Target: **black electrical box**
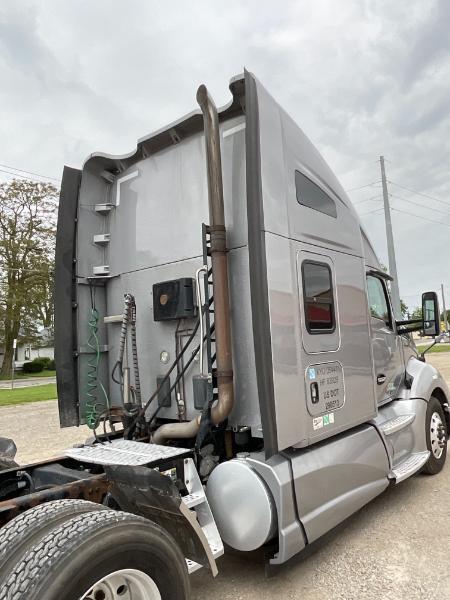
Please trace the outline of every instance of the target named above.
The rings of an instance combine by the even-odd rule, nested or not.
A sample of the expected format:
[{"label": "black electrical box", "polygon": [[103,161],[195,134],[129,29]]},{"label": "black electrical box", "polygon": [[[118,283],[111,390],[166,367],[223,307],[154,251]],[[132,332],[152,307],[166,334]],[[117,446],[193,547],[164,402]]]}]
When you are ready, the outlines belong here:
[{"label": "black electrical box", "polygon": [[192,381],[193,385],[194,407],[197,410],[202,410],[208,402],[212,399],[213,395],[213,389],[211,380],[209,375],[204,374],[193,375]]},{"label": "black electrical box", "polygon": [[154,321],[174,320],[184,318],[193,318],[196,314],[196,309],[194,301],[194,280],[191,278],[180,278],[182,279],[173,280],[157,283],[153,285],[153,297]]},{"label": "black electrical box", "polygon": [[158,394],[158,405],[161,407],[170,407],[171,405],[170,382],[170,378],[165,378],[167,377],[160,375],[162,376],[157,376],[157,389],[161,388]]}]

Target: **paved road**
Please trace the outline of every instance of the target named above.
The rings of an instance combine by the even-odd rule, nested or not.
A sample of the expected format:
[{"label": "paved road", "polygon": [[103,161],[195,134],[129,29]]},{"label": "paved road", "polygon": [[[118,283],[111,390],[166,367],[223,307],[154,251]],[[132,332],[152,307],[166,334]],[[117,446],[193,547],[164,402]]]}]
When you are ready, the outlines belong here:
[{"label": "paved road", "polygon": [[[14,379],[14,388],[22,388],[43,385],[47,384],[56,383],[56,377],[32,377],[30,378],[18,378]],[[11,389],[11,380],[2,380],[0,383],[0,389]]]},{"label": "paved road", "polygon": [[75,427],[60,429],[58,412],[56,400],[0,407],[0,436],[13,438],[18,448],[17,461],[22,465],[56,456],[60,456],[64,450],[76,443],[85,441],[91,434],[90,430],[86,427]]},{"label": "paved road", "polygon": [[[450,573],[448,569],[450,550],[450,459],[442,474],[434,477],[418,476],[390,489],[306,551],[281,568],[274,578],[265,579],[261,552],[241,555],[228,551],[219,562],[219,576],[214,581],[205,570],[192,575],[192,600],[377,600],[450,600]],[[19,447],[19,461],[23,463],[59,454],[64,448],[89,436],[87,428],[59,430],[56,403],[51,401],[0,408],[0,435],[10,435],[16,439]],[[429,360],[440,369],[450,383],[450,354],[431,354]]]}]

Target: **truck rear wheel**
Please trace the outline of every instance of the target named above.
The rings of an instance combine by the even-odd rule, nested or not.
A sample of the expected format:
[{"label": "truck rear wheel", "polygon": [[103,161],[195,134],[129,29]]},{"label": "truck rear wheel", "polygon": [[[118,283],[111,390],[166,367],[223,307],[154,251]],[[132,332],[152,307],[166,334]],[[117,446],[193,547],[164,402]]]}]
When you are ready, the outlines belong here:
[{"label": "truck rear wheel", "polygon": [[28,552],[12,572],[0,591],[0,600],[84,600],[187,600],[189,596],[189,581],[185,559],[172,537],[162,528],[144,518],[126,513],[109,510],[92,512],[72,518],[53,530]]},{"label": "truck rear wheel", "polygon": [[0,582],[5,581],[10,572],[30,548],[35,545],[53,529],[76,515],[97,510],[108,510],[105,506],[82,500],[66,499],[46,503],[28,510],[18,516],[6,524],[0,531]]},{"label": "truck rear wheel", "polygon": [[431,396],[427,406],[426,421],[426,436],[427,448],[430,452],[430,456],[428,461],[422,469],[422,473],[433,475],[439,473],[445,464],[447,452],[447,431],[445,415],[441,404],[436,397]]}]

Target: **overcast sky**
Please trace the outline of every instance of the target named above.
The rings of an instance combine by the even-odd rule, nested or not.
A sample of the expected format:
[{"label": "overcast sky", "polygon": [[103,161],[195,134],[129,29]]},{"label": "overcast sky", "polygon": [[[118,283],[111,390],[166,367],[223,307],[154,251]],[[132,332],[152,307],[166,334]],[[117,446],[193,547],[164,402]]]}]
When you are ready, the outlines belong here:
[{"label": "overcast sky", "polygon": [[[401,296],[412,307],[418,304],[420,292],[445,284],[450,307],[449,235],[450,231],[450,2],[443,0],[348,0],[218,1],[86,0],[0,0],[0,163],[59,178],[64,164],[79,167],[90,152],[124,153],[133,149],[137,139],[196,108],[195,93],[199,83],[207,83],[219,105],[229,102],[229,78],[246,68],[253,71],[317,146],[348,191],[380,180],[378,156],[384,154],[390,187]],[[377,183],[349,193],[382,261],[387,264],[384,222],[381,210],[381,186]],[[406,191],[398,185],[427,194],[441,202]]]}]

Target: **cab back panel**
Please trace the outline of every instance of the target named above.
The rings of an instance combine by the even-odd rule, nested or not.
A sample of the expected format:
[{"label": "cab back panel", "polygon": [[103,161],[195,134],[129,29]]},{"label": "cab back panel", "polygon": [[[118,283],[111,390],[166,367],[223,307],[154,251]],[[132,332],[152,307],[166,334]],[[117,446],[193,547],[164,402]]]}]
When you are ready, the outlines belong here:
[{"label": "cab back panel", "polygon": [[[199,131],[144,158],[138,155],[126,159],[127,167],[111,179],[106,172],[114,172],[121,160],[101,155],[91,157],[84,166],[78,202],[78,217],[76,237],[77,352],[80,422],[86,421],[86,403],[92,402],[89,395],[89,363],[93,355],[89,345],[92,332],[88,325],[93,300],[99,312],[98,333],[100,348],[99,377],[113,405],[121,402],[120,386],[111,381],[111,374],[117,359],[120,334],[120,322],[104,324],[103,317],[122,315],[124,294],[128,292],[135,296],[137,308],[137,341],[141,380],[142,397],[144,402],[156,388],[158,375],[164,375],[176,354],[175,343],[176,321],[154,322],[152,288],[154,283],[185,277],[194,278],[196,270],[203,264],[202,223],[209,222],[203,133]],[[239,399],[229,420],[231,425],[249,425],[258,437],[262,435],[258,400],[253,374],[255,370],[249,292],[249,265],[247,235],[245,117],[222,119],[221,138],[225,209],[230,266],[231,294],[231,318],[235,371],[236,394]],[[199,372],[198,362],[194,361],[186,374],[183,389],[186,406],[186,420],[198,415],[193,403],[192,376]],[[158,413],[164,418],[179,418],[174,392],[171,404]],[[185,319],[179,331],[180,344],[184,342],[195,324],[195,319]],[[94,277],[94,267],[109,266],[109,274],[104,277]],[[94,235],[109,234],[109,243],[94,243]],[[169,352],[169,365],[161,362],[161,351]],[[104,397],[96,390],[98,400],[104,404]],[[110,210],[102,209],[98,204],[110,205]]]}]

